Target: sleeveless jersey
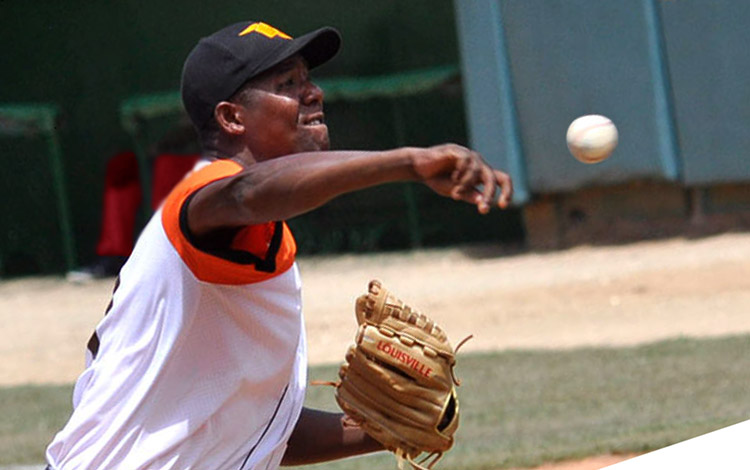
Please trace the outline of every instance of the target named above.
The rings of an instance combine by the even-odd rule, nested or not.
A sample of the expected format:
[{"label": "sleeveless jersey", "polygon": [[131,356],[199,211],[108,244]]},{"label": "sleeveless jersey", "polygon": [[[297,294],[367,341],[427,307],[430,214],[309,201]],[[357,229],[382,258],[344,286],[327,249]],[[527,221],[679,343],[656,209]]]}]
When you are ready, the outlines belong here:
[{"label": "sleeveless jersey", "polygon": [[278,222],[246,227],[234,236],[230,247],[212,252],[202,251],[190,242],[186,226],[186,203],[197,190],[211,182],[241,172],[239,164],[223,159],[194,172],[179,184],[144,229],[129,260],[122,269],[108,310],[90,341],[86,368],[75,384],[72,417],[47,448],[47,460],[53,470],[147,470],[187,469],[223,470],[270,469],[278,467],[288,439],[302,409],[305,391],[307,359],[301,303],[301,284],[295,259],[296,245],[286,223]]}]

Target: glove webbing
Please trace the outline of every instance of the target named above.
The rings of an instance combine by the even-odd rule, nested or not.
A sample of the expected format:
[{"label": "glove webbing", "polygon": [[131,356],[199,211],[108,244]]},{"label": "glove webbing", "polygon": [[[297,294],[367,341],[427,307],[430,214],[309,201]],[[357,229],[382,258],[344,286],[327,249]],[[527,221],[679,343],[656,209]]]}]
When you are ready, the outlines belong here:
[{"label": "glove webbing", "polygon": [[[402,301],[391,296],[391,300],[395,302],[397,306],[385,305],[381,310],[385,310],[389,315],[416,326],[420,326],[425,332],[436,337],[440,341],[446,341],[447,337],[445,333],[439,326],[435,324],[434,320],[419,312],[413,309]],[[376,327],[381,324],[381,319],[372,318],[376,307],[376,298],[380,294],[382,286],[379,281],[372,281],[369,286],[368,290],[370,295],[366,296],[362,311],[357,310],[356,313],[358,324],[367,323]],[[380,302],[388,302],[388,296],[385,296]]]}]

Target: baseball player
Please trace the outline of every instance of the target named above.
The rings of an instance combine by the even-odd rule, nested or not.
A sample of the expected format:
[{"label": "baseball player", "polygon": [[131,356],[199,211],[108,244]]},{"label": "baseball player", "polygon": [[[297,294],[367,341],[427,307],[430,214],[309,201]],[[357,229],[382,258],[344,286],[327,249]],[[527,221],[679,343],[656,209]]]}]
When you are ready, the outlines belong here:
[{"label": "baseball player", "polygon": [[382,446],[340,415],[303,408],[307,366],[300,277],[295,261],[296,243],[285,220],[311,210],[344,193],[387,182],[420,181],[442,195],[475,205],[480,213],[509,205],[512,189],[509,176],[488,166],[478,154],[457,145],[377,151],[330,151],[321,90],[310,79],[309,70],[331,60],[342,43],[338,31],[326,27],[295,38],[267,24],[251,21],[231,25],[199,41],[184,63],[181,89],[184,106],[200,137],[204,155],[215,161],[190,175],[173,190],[145,228],[120,273],[107,311],[88,344],[87,365],[74,388],[72,417],[47,448],[48,465],[51,470],[274,469],[280,465],[313,463],[380,450]]}]

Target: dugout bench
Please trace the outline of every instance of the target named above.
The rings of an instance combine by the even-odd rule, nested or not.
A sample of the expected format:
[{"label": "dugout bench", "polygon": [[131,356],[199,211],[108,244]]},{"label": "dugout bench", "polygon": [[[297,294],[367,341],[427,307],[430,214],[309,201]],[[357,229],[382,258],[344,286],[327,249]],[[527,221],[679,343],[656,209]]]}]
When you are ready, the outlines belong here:
[{"label": "dugout bench", "polygon": [[[46,143],[48,162],[52,178],[53,188],[56,200],[56,208],[61,235],[62,248],[66,267],[69,271],[75,268],[76,262],[76,253],[74,236],[72,231],[70,207],[67,193],[63,168],[63,157],[58,134],[58,122],[60,111],[56,105],[47,103],[23,103],[19,104],[6,104],[0,105],[0,137],[18,137],[26,139],[43,138]],[[0,250],[0,272],[2,272],[2,262],[3,254]]]}]

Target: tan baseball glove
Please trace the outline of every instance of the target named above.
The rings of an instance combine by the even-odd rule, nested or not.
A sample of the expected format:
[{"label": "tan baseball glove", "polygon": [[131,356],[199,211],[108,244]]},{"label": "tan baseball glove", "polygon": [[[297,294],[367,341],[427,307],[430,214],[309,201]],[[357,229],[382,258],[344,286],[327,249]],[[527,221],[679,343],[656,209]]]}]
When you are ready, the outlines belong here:
[{"label": "tan baseball glove", "polygon": [[[336,400],[344,412],[367,433],[397,455],[400,465],[404,458],[416,468],[431,468],[453,444],[459,421],[459,406],[455,388],[460,382],[454,377],[455,352],[442,329],[429,318],[413,309],[394,296],[377,281],[370,281],[368,293],[357,299],[355,312],[359,326],[354,345],[350,346],[339,372],[340,382],[336,384]],[[414,460],[422,453],[429,453],[418,463]]]}]

